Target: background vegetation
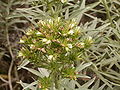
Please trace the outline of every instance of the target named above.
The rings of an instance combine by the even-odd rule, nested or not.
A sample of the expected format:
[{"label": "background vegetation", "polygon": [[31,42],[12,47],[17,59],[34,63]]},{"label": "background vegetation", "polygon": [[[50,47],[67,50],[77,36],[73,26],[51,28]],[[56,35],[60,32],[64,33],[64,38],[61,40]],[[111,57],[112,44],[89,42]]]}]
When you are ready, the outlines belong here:
[{"label": "background vegetation", "polygon": [[85,50],[83,54],[82,59],[79,63],[79,67],[80,75],[84,75],[78,78],[77,79],[77,83],[75,80],[65,79],[63,80],[64,84],[60,87],[64,86],[65,87],[60,90],[65,90],[63,89],[70,90],[119,90],[120,88],[120,0],[64,0],[0,0],[0,89],[3,90],[22,90],[22,88],[27,89],[39,90],[39,85],[37,81],[37,77],[40,73],[37,68],[32,66],[34,65],[28,62],[28,60],[24,60],[21,58],[17,58],[17,54],[22,46],[19,43],[20,38],[25,34],[28,27],[33,27],[37,28],[37,23],[39,20],[52,19],[50,18],[60,17],[65,20],[70,19],[68,20],[75,18],[77,23],[79,23],[78,25],[82,30],[85,36],[92,36],[94,42],[90,48]]}]

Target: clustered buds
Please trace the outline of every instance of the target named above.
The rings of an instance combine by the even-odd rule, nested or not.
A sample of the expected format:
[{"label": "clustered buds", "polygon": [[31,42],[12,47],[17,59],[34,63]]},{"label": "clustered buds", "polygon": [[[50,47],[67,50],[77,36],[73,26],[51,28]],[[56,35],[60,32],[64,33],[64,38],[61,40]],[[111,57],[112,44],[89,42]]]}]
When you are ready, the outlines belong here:
[{"label": "clustered buds", "polygon": [[[25,58],[26,58],[31,61],[34,65],[45,68],[53,72],[54,68],[57,72],[64,72],[60,75],[63,77],[75,79],[74,69],[71,68],[75,68],[74,65],[74,61],[75,63],[76,59],[79,59],[81,54],[84,50],[85,48],[89,47],[92,43],[93,42],[91,37],[88,37],[84,39],[81,37],[84,37],[82,33],[81,29],[77,24],[75,20],[76,19],[70,20],[63,20],[59,17],[55,19],[41,20],[36,24],[38,24],[38,28],[37,29],[33,28],[29,29],[25,34],[27,34],[20,39],[20,43],[24,44],[24,49],[21,49],[19,53],[19,56]],[[64,2],[67,0],[62,0],[60,1]],[[62,70],[66,68],[66,71]],[[72,73],[69,73],[70,72]]]}]

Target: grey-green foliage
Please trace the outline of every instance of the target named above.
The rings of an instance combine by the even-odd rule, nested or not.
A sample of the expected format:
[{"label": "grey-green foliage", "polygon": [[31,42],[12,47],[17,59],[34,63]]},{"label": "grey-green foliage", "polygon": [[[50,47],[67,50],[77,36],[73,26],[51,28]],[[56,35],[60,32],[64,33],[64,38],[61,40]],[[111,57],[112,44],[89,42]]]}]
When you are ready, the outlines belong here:
[{"label": "grey-green foliage", "polygon": [[[107,17],[105,21],[100,20],[93,17],[94,21],[93,22],[85,23],[87,24],[83,25],[84,26],[80,25],[84,28],[82,29],[86,29],[87,28],[86,32],[88,33],[86,34],[92,35],[94,39],[94,44],[88,52],[89,53],[85,53],[86,55],[85,60],[90,61],[88,62],[93,62],[96,69],[92,68],[91,68],[98,78],[103,82],[109,87],[108,90],[114,90],[115,90],[116,86],[118,88],[120,87],[120,81],[119,77],[120,69],[119,61],[120,57],[120,42],[119,44],[120,38],[120,28],[119,30],[120,24],[120,8],[116,9],[120,4],[119,5],[119,0],[117,1],[113,1],[101,0],[102,6],[106,8],[102,8],[103,10],[105,9],[106,11],[106,15]],[[97,26],[100,21],[101,23],[101,25],[99,27]],[[110,17],[109,14],[111,13],[112,13]],[[110,5],[108,6],[106,7],[106,5]],[[112,18],[112,22],[111,20]],[[104,89],[106,90],[106,88]],[[120,89],[116,89],[118,90]],[[107,8],[108,7],[110,8]],[[113,89],[112,88],[113,86]]]},{"label": "grey-green foliage", "polygon": [[[3,59],[3,62],[7,63],[9,62],[10,64],[10,68],[8,68],[9,66],[7,66],[8,71],[6,69],[2,69],[6,72],[8,72],[8,78],[9,83],[8,84],[10,88],[10,90],[14,89],[12,87],[12,82],[11,82],[13,78],[10,78],[13,76],[10,74],[13,72],[13,73],[17,73],[18,72],[14,72],[13,71],[15,70],[18,71],[15,69],[13,70],[14,66],[16,67],[16,65],[14,65],[14,63],[16,55],[15,52],[16,54],[16,50],[19,48],[16,48],[18,44],[16,43],[19,37],[19,34],[17,34],[21,32],[19,31],[23,31],[23,26],[21,26],[27,22],[27,19],[26,21],[23,17],[22,19],[23,16],[22,16],[18,14],[17,15],[16,8],[18,7],[22,7],[22,1],[20,0],[0,0],[0,63]],[[5,73],[1,72],[2,68],[1,67],[0,74],[4,74]],[[2,87],[1,88],[1,89],[5,87],[4,86]],[[3,66],[6,68],[6,65]],[[5,58],[2,57],[4,56]],[[4,60],[7,59],[6,61]],[[7,86],[6,89],[8,88]],[[13,53],[14,51],[14,55]]]},{"label": "grey-green foliage", "polygon": [[[119,50],[119,49],[117,50],[110,46],[110,42],[114,40],[109,40],[111,41],[107,40],[110,39],[110,34],[109,36],[110,32],[112,35],[112,30],[109,28],[112,28],[108,26],[110,26],[110,23],[107,24],[105,24],[95,29],[91,28],[89,28],[87,29],[91,32],[88,32],[89,35],[93,35],[95,43],[91,48],[90,51],[88,49],[88,53],[85,53],[86,57],[84,57],[86,61],[87,60],[89,62],[93,62],[94,64],[94,68],[91,68],[98,78],[102,80],[105,84],[112,88],[112,85],[116,85],[119,86],[119,71],[118,73],[119,69],[118,63],[119,58],[118,55],[120,54],[117,54]],[[118,71],[116,71],[112,70],[113,65],[115,68],[117,62],[117,65]],[[88,24],[89,25],[93,27],[92,25],[94,24],[94,22],[97,22],[95,21],[94,20],[93,24]],[[106,32],[106,34],[103,33]],[[84,25],[83,28],[85,27]],[[118,83],[117,81],[118,79]],[[105,31],[102,31],[103,30]],[[115,43],[114,44],[115,46]]]},{"label": "grey-green foliage", "polygon": [[[119,90],[120,84],[120,64],[119,66],[120,60],[119,62],[120,58],[120,10],[119,5],[120,7],[120,1],[118,0],[99,0],[98,2],[94,3],[91,5],[85,5],[85,0],[80,0],[82,1],[75,2],[75,4],[69,2],[68,5],[63,8],[62,6],[60,9],[57,13],[59,12],[61,17],[66,18],[64,19],[76,18],[78,23],[80,21],[83,15],[88,16],[88,17],[94,19],[90,22],[86,22],[83,26],[82,24],[80,25],[83,29],[85,33],[86,34],[91,36],[92,35],[94,39],[94,43],[92,47],[88,50],[87,51],[86,49],[87,53],[85,53],[84,61],[92,63],[91,67],[85,69],[86,71],[90,69],[94,74],[97,79],[97,80],[91,79],[93,80],[91,84],[89,82],[89,85],[92,85],[91,88],[92,86],[91,90]],[[41,3],[38,5],[33,5],[32,7],[23,9],[18,9],[17,13],[18,11],[22,15],[24,16],[34,24],[35,24],[35,21],[34,20],[47,18],[51,18],[51,12],[47,9],[47,4]],[[91,15],[93,13],[98,13],[99,11],[99,14],[106,14],[106,19],[104,20],[101,19]],[[100,5],[102,7],[98,10],[97,10],[93,7]],[[93,11],[89,14],[85,12],[88,11],[90,11],[89,10]],[[57,9],[50,9],[54,11],[55,13]],[[88,89],[88,87],[84,87],[84,90]],[[46,9],[41,9],[38,7],[42,7]],[[69,86],[71,85],[67,85],[65,86]],[[83,89],[79,89],[77,90],[81,90]],[[84,84],[84,85],[88,86],[85,84]],[[103,84],[100,83],[102,82]],[[76,89],[71,89],[74,90]]]},{"label": "grey-green foliage", "polygon": [[[65,79],[61,79],[59,82],[60,86],[59,90],[65,90],[63,89],[70,90],[94,90],[99,89],[97,90],[102,90],[102,87],[103,89],[105,85],[104,85],[100,87],[99,86],[99,79],[96,83],[95,86],[92,87],[92,89],[87,89],[91,86],[89,85],[92,85],[95,80],[95,78],[92,79],[85,83],[86,84],[80,85],[77,81],[73,80],[72,80],[68,78],[63,78]],[[37,71],[29,68],[27,68],[23,66],[22,66],[25,62],[20,66],[18,67],[21,68],[25,69],[38,76],[42,78],[48,75],[49,72],[44,69],[41,68],[41,69]],[[24,83],[22,81],[18,82],[23,86],[24,89],[28,89],[27,88],[34,90],[37,90],[39,83],[38,81],[34,81],[34,82],[30,84]],[[85,66],[84,67],[84,68],[79,71],[81,71],[86,68],[90,66],[92,63],[84,63],[86,64],[82,64],[77,67]],[[50,90],[56,90],[53,86]],[[82,76],[85,77],[86,79],[86,76]],[[45,73],[40,73],[43,72]],[[88,76],[87,78],[89,78]]]},{"label": "grey-green foliage", "polygon": [[[12,40],[10,36],[10,32],[12,35],[13,31],[15,33],[19,31],[24,31],[20,28],[18,27],[21,27],[16,25],[16,24],[21,23],[26,23],[27,21],[23,19],[21,19],[22,16],[17,14],[16,12],[16,8],[19,7],[23,6],[22,5],[22,2],[19,2],[22,0],[16,0],[18,1],[14,0],[8,0],[10,1],[5,0],[1,0],[0,3],[0,46],[3,46],[0,48],[4,47],[8,49],[8,46],[11,46],[11,48],[15,46],[14,45],[12,46],[11,42]],[[6,50],[2,50],[0,51],[4,51]]]},{"label": "grey-green foliage", "polygon": [[77,22],[79,22],[81,19],[84,13],[88,11],[97,6],[100,2],[97,2],[89,5],[85,5],[85,1],[87,0],[76,1],[72,0],[68,0],[68,2],[64,4],[60,2],[62,1],[58,0],[39,0],[31,1],[33,0],[28,0],[28,2],[31,6],[27,8],[19,8],[18,7],[17,12],[22,15],[35,25],[36,25],[36,24],[35,20],[39,20],[41,19],[43,20],[47,18],[54,18],[59,16],[60,17],[64,17],[62,18],[68,19],[77,18]]},{"label": "grey-green foliage", "polygon": [[[1,32],[2,30],[6,31],[4,29],[6,28],[10,30],[20,29],[16,27],[15,28],[15,23],[26,23],[26,21],[21,19],[22,18],[19,18],[23,16],[17,14],[16,12],[16,8],[18,7],[22,7],[21,3],[23,3],[18,1],[13,0],[7,1],[1,0],[0,3],[0,9],[1,7],[0,12],[0,18],[1,22],[0,20],[1,30],[2,28]],[[11,27],[13,28],[10,28]]]}]

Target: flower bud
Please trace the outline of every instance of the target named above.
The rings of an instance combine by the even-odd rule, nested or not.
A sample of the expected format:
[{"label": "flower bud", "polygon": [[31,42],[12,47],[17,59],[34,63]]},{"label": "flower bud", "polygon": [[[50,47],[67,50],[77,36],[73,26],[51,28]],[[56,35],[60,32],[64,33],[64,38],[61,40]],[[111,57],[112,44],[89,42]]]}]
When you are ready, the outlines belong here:
[{"label": "flower bud", "polygon": [[42,42],[47,42],[47,40],[48,39],[44,38],[43,37]]},{"label": "flower bud", "polygon": [[38,42],[34,39],[31,41],[34,43]]},{"label": "flower bud", "polygon": [[85,43],[82,43],[81,41],[80,46],[82,48],[84,48]]},{"label": "flower bud", "polygon": [[52,42],[49,40],[45,43],[48,44]]},{"label": "flower bud", "polygon": [[51,19],[48,20],[49,24],[53,24],[53,20]]},{"label": "flower bud", "polygon": [[45,38],[43,38],[42,41],[43,42],[47,44],[51,43],[51,41]]},{"label": "flower bud", "polygon": [[93,41],[91,36],[89,36],[87,40],[89,43],[93,43]]},{"label": "flower bud", "polygon": [[30,49],[35,49],[35,45],[31,44],[30,47]]},{"label": "flower bud", "polygon": [[69,25],[69,28],[72,28],[76,25],[73,23]]},{"label": "flower bud", "polygon": [[25,41],[21,39],[20,38],[20,43],[24,43]]},{"label": "flower bud", "polygon": [[48,58],[50,61],[53,57],[53,55],[49,55]]},{"label": "flower bud", "polygon": [[76,27],[75,30],[75,32],[79,34],[80,32],[80,27]]},{"label": "flower bud", "polygon": [[71,29],[68,33],[68,34],[73,35],[74,33],[73,29],[72,31]]},{"label": "flower bud", "polygon": [[36,35],[42,35],[42,32],[41,34],[38,30],[36,33]]},{"label": "flower bud", "polygon": [[70,48],[72,48],[72,44],[68,44],[66,45]]},{"label": "flower bud", "polygon": [[76,46],[80,48],[84,48],[85,47],[85,43],[81,42],[82,43],[77,43]]},{"label": "flower bud", "polygon": [[20,51],[19,50],[18,57],[22,57],[23,55],[24,54]]},{"label": "flower bud", "polygon": [[42,20],[41,19],[38,23],[39,25],[40,23],[43,27],[46,23]]},{"label": "flower bud", "polygon": [[68,1],[66,0],[61,0],[62,3],[66,3]]},{"label": "flower bud", "polygon": [[67,47],[65,47],[66,51],[67,51],[71,50]]},{"label": "flower bud", "polygon": [[61,19],[59,16],[56,20],[58,22],[60,22],[60,18]]},{"label": "flower bud", "polygon": [[26,35],[32,35],[33,33],[33,31],[31,29],[27,31]]}]

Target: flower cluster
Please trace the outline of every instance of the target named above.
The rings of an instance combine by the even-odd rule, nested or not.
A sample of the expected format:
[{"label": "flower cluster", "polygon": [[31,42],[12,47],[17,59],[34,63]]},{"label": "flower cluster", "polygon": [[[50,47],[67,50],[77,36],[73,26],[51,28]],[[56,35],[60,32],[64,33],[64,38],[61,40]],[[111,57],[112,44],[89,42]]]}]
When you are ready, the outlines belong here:
[{"label": "flower cluster", "polygon": [[[27,31],[25,36],[24,36],[20,39],[20,43],[24,43],[24,47],[20,50],[19,55],[19,56],[23,56],[21,57],[26,58],[32,62],[35,66],[45,68],[51,71],[52,72],[56,73],[62,77],[67,77],[65,78],[71,77],[69,78],[75,79],[75,73],[76,73],[74,69],[75,68],[74,65],[76,61],[77,60],[81,60],[81,54],[84,50],[86,48],[90,46],[92,42],[92,38],[90,37],[86,38],[82,38],[83,36],[81,29],[77,24],[75,20],[76,19],[68,20],[63,20],[59,17],[55,19],[41,20],[36,24],[38,24],[38,28],[36,29],[34,28],[30,29]],[[64,70],[65,69],[67,70]]]}]

